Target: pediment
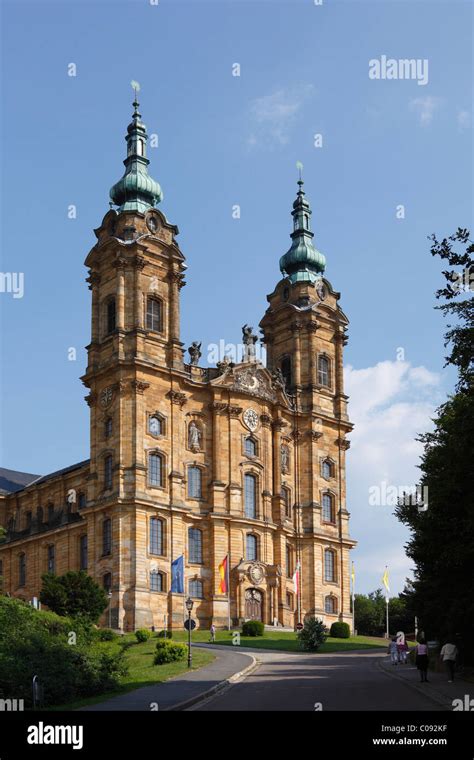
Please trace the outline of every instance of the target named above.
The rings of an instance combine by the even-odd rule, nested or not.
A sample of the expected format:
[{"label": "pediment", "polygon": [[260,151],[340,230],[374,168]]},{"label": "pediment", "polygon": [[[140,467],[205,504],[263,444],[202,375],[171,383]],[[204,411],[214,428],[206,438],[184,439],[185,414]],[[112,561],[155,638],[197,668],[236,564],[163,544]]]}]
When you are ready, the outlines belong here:
[{"label": "pediment", "polygon": [[274,379],[268,370],[262,365],[256,362],[248,362],[235,365],[231,364],[224,368],[221,375],[212,381],[212,385],[224,387],[234,392],[243,393],[275,403],[278,401],[283,392],[277,386]]}]

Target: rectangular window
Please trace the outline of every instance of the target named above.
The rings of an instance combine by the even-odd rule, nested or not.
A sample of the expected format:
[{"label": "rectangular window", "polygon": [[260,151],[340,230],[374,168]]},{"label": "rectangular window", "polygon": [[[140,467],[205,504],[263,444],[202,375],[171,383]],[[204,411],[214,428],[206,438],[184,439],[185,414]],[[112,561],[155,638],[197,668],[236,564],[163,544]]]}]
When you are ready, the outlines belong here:
[{"label": "rectangular window", "polygon": [[202,534],[201,530],[194,528],[190,528],[188,532],[189,554],[189,563],[200,564],[202,563]]},{"label": "rectangular window", "polygon": [[107,304],[107,333],[110,334],[114,332],[116,327],[116,308],[115,299],[111,299]]},{"label": "rectangular window", "polygon": [[292,577],[292,573],[291,552],[291,548],[287,543],[286,548],[286,574],[288,578]]},{"label": "rectangular window", "polygon": [[88,566],[88,542],[87,535],[85,535],[80,537],[80,570],[87,570]]},{"label": "rectangular window", "polygon": [[111,542],[112,536],[111,527],[112,527],[111,523],[111,519],[105,519],[103,523],[103,527],[102,540],[103,543],[102,552],[103,555],[111,555],[111,548],[112,544]]},{"label": "rectangular window", "polygon": [[251,519],[256,519],[256,479],[254,475],[246,474],[244,480],[244,494],[245,512],[245,516]]},{"label": "rectangular window", "polygon": [[200,468],[191,465],[188,469],[188,496],[191,498],[202,498],[202,474]]},{"label": "rectangular window", "polygon": [[161,305],[159,301],[155,298],[148,298],[147,303],[146,325],[147,329],[157,332],[161,330]]},{"label": "rectangular window", "polygon": [[194,579],[189,581],[189,596],[201,599],[203,598],[203,585],[201,581],[197,579]]},{"label": "rectangular window", "polygon": [[111,573],[106,573],[103,577],[103,587],[106,593],[109,594],[111,590],[112,584],[112,577]]},{"label": "rectangular window", "polygon": [[54,545],[50,545],[49,547],[48,545],[48,572],[50,573],[54,573],[55,571],[55,547]]},{"label": "rectangular window", "polygon": [[163,555],[163,524],[161,519],[157,518],[150,518],[150,553],[157,555]]},{"label": "rectangular window", "polygon": [[324,494],[323,496],[322,513],[323,521],[333,523],[334,521],[333,506],[333,502],[332,498],[330,494]]},{"label": "rectangular window", "polygon": [[325,553],[324,568],[325,566],[325,580],[331,582],[335,582],[335,571],[334,552],[327,550]]},{"label": "rectangular window", "polygon": [[286,597],[287,603],[287,605],[291,611],[293,608],[293,596],[291,593],[287,593]]},{"label": "rectangular window", "polygon": [[246,560],[257,560],[257,537],[248,533],[246,541]]},{"label": "rectangular window", "polygon": [[318,383],[322,386],[329,387],[329,361],[327,357],[323,356],[318,356]]},{"label": "rectangular window", "polygon": [[86,498],[86,494],[83,492],[82,491],[79,495],[78,502],[78,507],[80,508],[84,508],[86,505],[87,500]]},{"label": "rectangular window", "polygon": [[112,488],[112,464],[113,462],[111,454],[105,457],[104,464],[104,488],[107,490]]},{"label": "rectangular window", "polygon": [[156,592],[163,591],[163,575],[160,573],[155,571],[150,573],[150,590]]},{"label": "rectangular window", "polygon": [[162,460],[161,456],[155,453],[149,454],[149,484],[152,486],[162,486]]},{"label": "rectangular window", "polygon": [[19,586],[22,587],[26,585],[26,554],[21,554],[19,558]]}]

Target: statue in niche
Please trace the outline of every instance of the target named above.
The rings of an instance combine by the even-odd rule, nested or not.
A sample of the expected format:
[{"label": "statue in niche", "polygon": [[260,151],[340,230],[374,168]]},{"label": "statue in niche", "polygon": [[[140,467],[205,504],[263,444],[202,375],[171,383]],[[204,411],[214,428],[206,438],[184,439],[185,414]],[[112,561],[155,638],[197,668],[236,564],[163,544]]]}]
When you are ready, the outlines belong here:
[{"label": "statue in niche", "polygon": [[244,353],[243,362],[256,362],[256,349],[255,345],[259,337],[253,333],[253,328],[245,324],[242,328],[242,336],[244,347]]},{"label": "statue in niche", "polygon": [[189,448],[193,451],[199,451],[201,448],[201,441],[202,435],[198,425],[193,421],[191,421],[188,427],[188,444]]},{"label": "statue in niche", "polygon": [[290,454],[288,446],[282,443],[281,448],[281,472],[286,475],[289,471],[290,461]]},{"label": "statue in niche", "polygon": [[197,366],[202,355],[201,348],[202,342],[193,341],[191,345],[188,350],[190,357],[190,362],[192,366]]}]

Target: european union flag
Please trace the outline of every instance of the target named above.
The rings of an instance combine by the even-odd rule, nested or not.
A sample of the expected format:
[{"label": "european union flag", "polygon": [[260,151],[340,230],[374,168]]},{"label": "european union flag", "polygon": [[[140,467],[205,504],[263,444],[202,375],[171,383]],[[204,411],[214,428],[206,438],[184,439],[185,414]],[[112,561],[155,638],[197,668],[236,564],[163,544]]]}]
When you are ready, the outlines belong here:
[{"label": "european union flag", "polygon": [[171,587],[171,592],[183,594],[184,592],[184,555],[182,555],[172,562],[171,567],[171,574],[172,578]]}]

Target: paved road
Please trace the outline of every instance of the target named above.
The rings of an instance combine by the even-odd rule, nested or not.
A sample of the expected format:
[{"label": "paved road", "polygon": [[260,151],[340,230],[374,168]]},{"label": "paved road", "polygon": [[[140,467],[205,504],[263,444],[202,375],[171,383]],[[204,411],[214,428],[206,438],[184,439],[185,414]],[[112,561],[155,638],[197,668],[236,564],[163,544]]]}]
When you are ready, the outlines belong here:
[{"label": "paved road", "polygon": [[[221,693],[191,708],[198,711],[288,711],[315,711],[315,703],[321,703],[323,711],[331,710],[364,711],[424,710],[437,711],[443,709],[430,699],[381,669],[380,660],[386,657],[386,653],[356,652],[327,655],[311,655],[284,653],[266,653],[254,651],[254,656],[261,662],[260,666],[245,678],[231,686]],[[413,669],[413,682],[418,682],[418,672],[408,664],[404,667]]]}]

